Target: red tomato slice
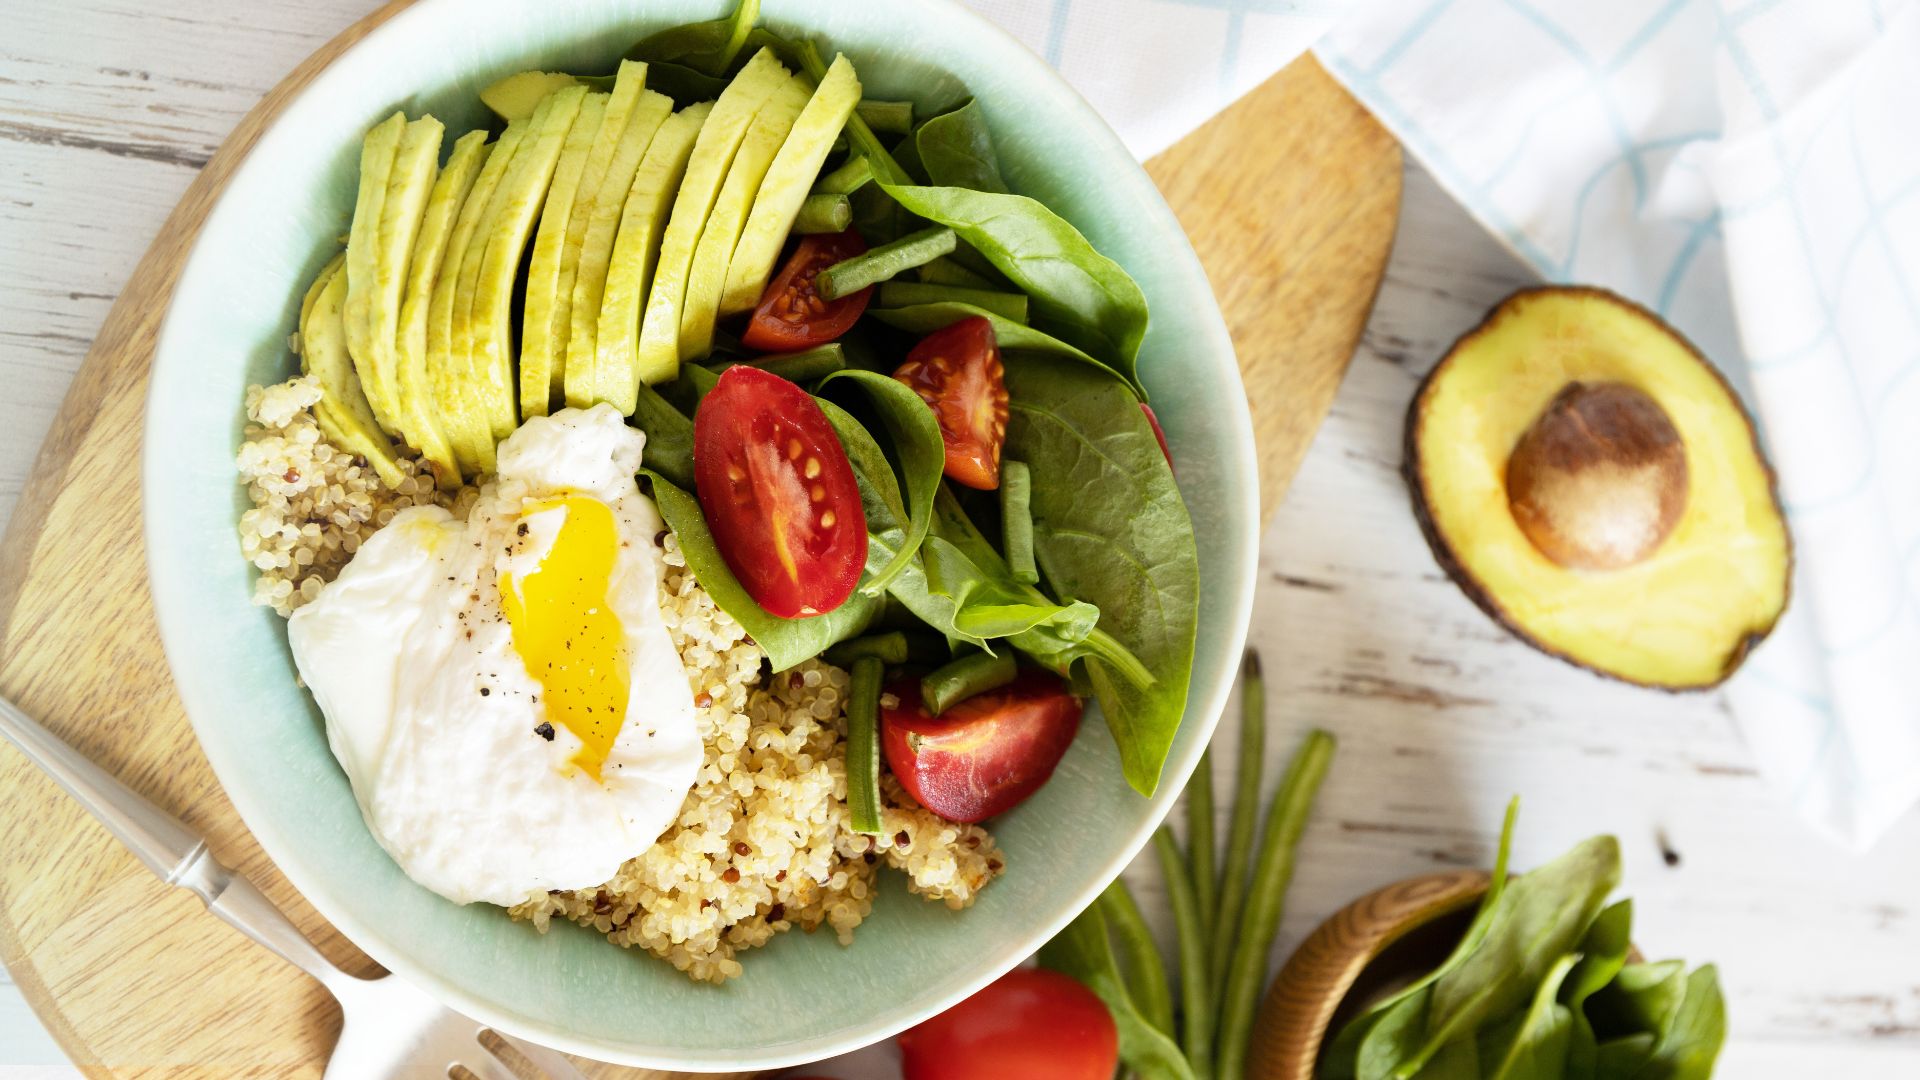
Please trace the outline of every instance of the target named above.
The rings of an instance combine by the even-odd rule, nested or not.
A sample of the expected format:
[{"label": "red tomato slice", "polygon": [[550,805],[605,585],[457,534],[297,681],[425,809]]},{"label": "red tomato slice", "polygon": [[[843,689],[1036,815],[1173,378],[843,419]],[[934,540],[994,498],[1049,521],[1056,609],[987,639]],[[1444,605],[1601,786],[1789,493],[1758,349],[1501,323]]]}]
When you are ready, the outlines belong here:
[{"label": "red tomato slice", "polygon": [[980,490],[998,488],[1001,455],[1009,413],[1009,398],[1004,379],[1004,369],[989,319],[977,316],[958,321],[924,338],[893,376],[914,390],[936,413],[945,446],[945,474],[956,482]]},{"label": "red tomato slice", "polygon": [[859,491],[843,447],[814,399],[792,382],[756,368],[738,365],[727,369],[699,405],[694,424],[694,465],[698,499],[721,555],[749,594],[769,613],[785,618],[820,614],[837,608],[853,591],[865,563],[868,539]]},{"label": "red tomato slice", "polygon": [[1170,470],[1174,470],[1174,464],[1164,431],[1154,411],[1149,404],[1142,402],[1140,406],[1159,444],[1168,463]]},{"label": "red tomato slice", "polygon": [[1072,977],[1047,969],[1023,968],[1014,970],[952,1008],[900,1034],[897,1039],[902,1052],[903,1080],[980,1080],[984,1078],[1018,1078],[1022,1080],[1111,1080],[1118,1062],[1118,1032],[1110,1013],[1098,997]]},{"label": "red tomato slice", "polygon": [[1083,706],[1056,674],[1031,668],[1003,687],[968,698],[935,718],[925,710],[916,680],[891,685],[881,707],[882,743],[890,770],[919,804],[954,822],[978,822],[1004,812],[1028,798],[1047,781],[1075,736]]},{"label": "red tomato slice", "polygon": [[866,309],[874,287],[829,302],[819,297],[814,288],[814,277],[823,269],[868,250],[857,231],[850,229],[838,234],[817,234],[803,237],[794,253],[770,283],[740,340],[750,349],[773,353],[797,351],[828,343],[843,335]]}]

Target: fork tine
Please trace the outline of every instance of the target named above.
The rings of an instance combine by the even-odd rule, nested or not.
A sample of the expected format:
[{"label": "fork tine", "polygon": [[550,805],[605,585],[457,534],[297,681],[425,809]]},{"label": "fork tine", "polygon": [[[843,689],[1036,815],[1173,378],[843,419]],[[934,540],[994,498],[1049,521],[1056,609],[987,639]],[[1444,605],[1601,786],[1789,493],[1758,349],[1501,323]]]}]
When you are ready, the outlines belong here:
[{"label": "fork tine", "polygon": [[523,1039],[512,1037],[496,1031],[491,1031],[493,1036],[524,1057],[551,1080],[587,1080],[584,1074],[561,1053]]},{"label": "fork tine", "polygon": [[515,1073],[476,1043],[476,1048],[479,1052],[458,1062],[458,1066],[470,1073],[479,1080],[520,1080]]}]

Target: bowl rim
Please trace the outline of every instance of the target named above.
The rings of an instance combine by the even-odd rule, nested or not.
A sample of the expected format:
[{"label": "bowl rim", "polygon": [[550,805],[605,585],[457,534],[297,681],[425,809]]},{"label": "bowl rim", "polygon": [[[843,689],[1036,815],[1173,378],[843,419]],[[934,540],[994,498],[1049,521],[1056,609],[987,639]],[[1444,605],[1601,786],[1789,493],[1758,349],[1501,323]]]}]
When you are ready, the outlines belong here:
[{"label": "bowl rim", "polygon": [[[181,340],[190,334],[176,302],[193,280],[208,273],[207,249],[224,216],[238,212],[228,197],[236,181],[260,163],[254,143],[240,157],[195,235],[168,299],[154,349],[142,430],[142,523],[151,593],[163,651],[194,733],[230,802],[269,858],[319,914],[382,966],[457,1010],[503,1032],[594,1059],[625,1065],[699,1072],[746,1068],[777,1069],[827,1058],[885,1039],[969,996],[1022,961],[1087,907],[1133,861],[1171,809],[1204,750],[1232,690],[1232,663],[1209,685],[1191,684],[1183,724],[1199,724],[1197,735],[1170,754],[1142,821],[1102,869],[1069,894],[1055,916],[1032,924],[1014,948],[1003,944],[987,966],[914,1007],[813,1039],[782,1043],[756,1055],[687,1053],[583,1034],[505,1011],[412,957],[392,940],[400,935],[358,917],[334,898],[323,873],[303,858],[301,838],[276,826],[262,785],[228,784],[240,765],[210,733],[223,725],[203,686],[193,587],[167,569],[187,557],[154,515],[144,513],[169,471],[163,465],[167,426],[153,421],[163,390],[190,361]],[[1186,234],[1139,162],[1078,92],[1006,30],[953,0],[915,0],[898,6],[902,21],[934,17],[966,23],[1050,96],[1046,104],[1063,108],[1099,158],[1126,165],[1102,177],[1103,199],[1145,214],[1141,224],[1165,240],[1182,278],[1209,301],[1199,313],[1204,337],[1193,351],[1233,359],[1237,356],[1210,285]],[[1220,502],[1241,526],[1230,540],[1238,564],[1213,567],[1230,584],[1250,585],[1256,575],[1260,521],[1255,447],[1250,414],[1243,406],[1211,421],[1228,428],[1228,442],[1237,449],[1222,475]],[[389,15],[313,72],[258,133],[262,141],[285,121],[285,114],[315,94],[327,72],[381,40],[412,32],[411,23],[437,21],[456,9],[460,0],[417,0]],[[1224,628],[1226,654],[1237,657],[1244,647],[1252,611],[1253,589],[1228,587],[1213,622]],[[641,11],[626,14],[637,27],[648,23]],[[359,33],[358,21],[331,41]]]}]

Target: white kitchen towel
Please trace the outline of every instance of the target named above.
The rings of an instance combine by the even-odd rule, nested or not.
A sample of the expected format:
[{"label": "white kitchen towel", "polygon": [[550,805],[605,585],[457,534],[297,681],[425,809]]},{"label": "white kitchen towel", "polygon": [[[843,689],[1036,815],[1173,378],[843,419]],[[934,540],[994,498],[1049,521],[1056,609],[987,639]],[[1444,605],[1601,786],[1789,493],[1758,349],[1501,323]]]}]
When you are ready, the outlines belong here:
[{"label": "white kitchen towel", "polygon": [[1286,64],[1325,28],[1317,53],[1465,206],[1548,279],[1606,285],[1662,313],[1727,373],[1762,420],[1797,546],[1793,604],[1777,631],[1727,687],[1728,698],[1761,771],[1810,823],[1841,842],[1864,849],[1920,797],[1920,0],[1325,0],[971,0],[1059,68],[1144,158]]}]

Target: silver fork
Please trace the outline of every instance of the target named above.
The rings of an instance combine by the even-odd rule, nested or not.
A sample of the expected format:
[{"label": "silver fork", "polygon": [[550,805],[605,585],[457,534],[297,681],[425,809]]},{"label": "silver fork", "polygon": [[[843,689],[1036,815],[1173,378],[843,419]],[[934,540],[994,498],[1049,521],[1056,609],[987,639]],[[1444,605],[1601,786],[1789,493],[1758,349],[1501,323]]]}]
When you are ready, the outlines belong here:
[{"label": "silver fork", "polygon": [[[586,1080],[579,1071],[558,1052],[505,1036],[443,1006],[396,976],[363,979],[347,974],[326,959],[261,891],[214,859],[204,839],[124,785],[35,722],[4,698],[0,698],[0,734],[59,784],[164,882],[193,891],[215,915],[319,981],[340,1002],[345,1022],[324,1076],[341,1080],[388,1077],[446,1079],[457,1066],[484,1080],[517,1080],[519,1073],[507,1063],[515,1053],[552,1080]],[[510,1047],[505,1059],[494,1048]]]}]

